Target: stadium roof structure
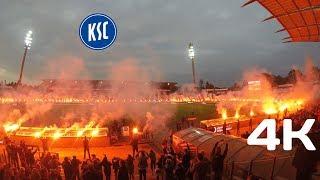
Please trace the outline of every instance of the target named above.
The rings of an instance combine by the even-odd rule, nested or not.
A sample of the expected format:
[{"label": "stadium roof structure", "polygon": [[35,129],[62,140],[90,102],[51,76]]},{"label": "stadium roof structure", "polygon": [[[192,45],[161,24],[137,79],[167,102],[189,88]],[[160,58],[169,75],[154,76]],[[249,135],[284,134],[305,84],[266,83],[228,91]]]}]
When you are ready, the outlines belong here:
[{"label": "stadium roof structure", "polygon": [[271,16],[265,19],[264,21],[272,19],[276,19],[284,28],[279,30],[275,32],[281,32],[285,31],[288,32],[289,36],[284,38],[283,39],[285,43],[290,42],[320,42],[320,0],[248,0],[243,6],[243,7],[254,2],[257,2],[271,13]]}]

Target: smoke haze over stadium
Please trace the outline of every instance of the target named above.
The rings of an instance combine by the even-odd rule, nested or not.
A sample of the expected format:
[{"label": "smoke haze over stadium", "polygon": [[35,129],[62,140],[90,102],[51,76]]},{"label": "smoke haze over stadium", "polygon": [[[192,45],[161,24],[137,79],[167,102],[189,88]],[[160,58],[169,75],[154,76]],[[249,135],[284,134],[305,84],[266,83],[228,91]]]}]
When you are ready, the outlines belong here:
[{"label": "smoke haze over stadium", "polygon": [[[34,41],[26,61],[24,81],[35,82],[44,78],[53,78],[56,74],[50,70],[56,59],[67,63],[69,59],[71,64],[75,58],[83,62],[82,68],[86,70],[85,77],[78,76],[74,78],[108,79],[113,65],[129,58],[156,75],[150,79],[166,81],[191,82],[191,63],[187,56],[187,46],[190,41],[194,43],[196,54],[196,69],[198,78],[210,81],[220,86],[229,85],[238,80],[244,70],[253,67],[262,67],[273,73],[286,74],[292,66],[302,66],[305,62],[306,57],[311,57],[317,66],[320,58],[319,45],[316,43],[282,43],[282,38],[287,37],[286,32],[278,33],[273,32],[282,28],[276,21],[272,20],[261,23],[264,18],[269,17],[269,13],[256,3],[241,9],[242,4],[247,1],[241,0],[224,1],[218,0],[210,1],[206,0],[200,2],[188,0],[184,1],[164,1],[146,0],[130,1],[126,0],[109,2],[105,1],[87,1],[83,0],[71,1],[52,1],[47,0],[43,1],[13,1],[5,0],[0,2],[0,80],[5,80],[13,81],[17,80],[23,48],[23,40],[25,32],[31,28],[34,33]],[[106,13],[114,19],[118,28],[118,36],[116,42],[109,49],[102,51],[93,51],[85,47],[81,42],[78,35],[78,29],[81,22],[87,15],[97,12]]]}]

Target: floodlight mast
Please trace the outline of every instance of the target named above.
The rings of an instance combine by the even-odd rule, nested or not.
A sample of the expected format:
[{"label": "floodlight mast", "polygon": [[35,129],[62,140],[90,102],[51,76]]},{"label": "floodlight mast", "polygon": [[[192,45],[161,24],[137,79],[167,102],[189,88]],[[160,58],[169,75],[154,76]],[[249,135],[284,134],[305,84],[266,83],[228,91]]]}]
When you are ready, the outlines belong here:
[{"label": "floodlight mast", "polygon": [[195,53],[194,48],[192,43],[190,41],[188,48],[188,55],[190,59],[192,62],[192,69],[193,79],[193,83],[196,87],[195,69],[195,60],[194,56],[195,58]]},{"label": "floodlight mast", "polygon": [[25,39],[24,52],[21,65],[20,73],[19,78],[17,82],[17,85],[20,85],[22,80],[23,73],[25,61],[28,49],[32,48],[31,47],[32,41],[32,33],[33,33],[30,29],[26,34]]}]

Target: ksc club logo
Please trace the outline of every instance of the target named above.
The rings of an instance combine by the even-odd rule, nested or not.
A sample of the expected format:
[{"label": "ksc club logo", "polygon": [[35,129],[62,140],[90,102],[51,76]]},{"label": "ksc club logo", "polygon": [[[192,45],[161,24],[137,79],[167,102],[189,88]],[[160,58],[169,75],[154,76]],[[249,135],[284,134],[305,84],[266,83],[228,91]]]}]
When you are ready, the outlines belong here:
[{"label": "ksc club logo", "polygon": [[107,48],[112,45],[116,38],[117,34],[117,30],[116,25],[112,19],[108,16],[104,14],[98,13],[94,14],[92,14],[86,17],[82,22],[79,28],[79,35],[81,39],[81,40],[88,48],[96,50],[101,50]]}]

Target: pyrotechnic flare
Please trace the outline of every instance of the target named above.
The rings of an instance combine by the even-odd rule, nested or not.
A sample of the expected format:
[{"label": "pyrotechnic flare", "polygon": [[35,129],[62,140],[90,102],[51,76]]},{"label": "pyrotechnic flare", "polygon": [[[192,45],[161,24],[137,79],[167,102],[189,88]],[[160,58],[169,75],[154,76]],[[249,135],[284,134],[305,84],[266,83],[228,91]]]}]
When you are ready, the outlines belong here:
[{"label": "pyrotechnic flare", "polygon": [[40,138],[42,134],[41,132],[35,132],[34,137],[36,138]]},{"label": "pyrotechnic flare", "polygon": [[277,109],[275,103],[274,104],[275,100],[273,99],[271,100],[266,101],[263,105],[263,112],[268,115],[272,115],[277,113]]},{"label": "pyrotechnic flare", "polygon": [[93,137],[97,136],[99,134],[99,130],[100,129],[96,128],[92,130],[91,135]]},{"label": "pyrotechnic flare", "polygon": [[279,107],[279,110],[282,114],[287,108],[288,110],[288,104],[286,103],[282,103]]},{"label": "pyrotechnic flare", "polygon": [[79,137],[83,136],[84,132],[84,130],[78,130],[77,133],[77,137]]},{"label": "pyrotechnic flare", "polygon": [[57,130],[53,135],[53,139],[55,139],[55,140],[60,138],[62,136],[61,132]]},{"label": "pyrotechnic flare", "polygon": [[138,132],[138,128],[136,127],[134,127],[132,131],[134,133],[132,134],[137,134]]},{"label": "pyrotechnic flare", "polygon": [[19,129],[20,127],[21,126],[17,123],[12,123],[10,122],[5,124],[4,123],[3,127],[6,133],[10,133],[15,131]]},{"label": "pyrotechnic flare", "polygon": [[240,110],[236,110],[235,116],[234,117],[235,119],[239,119],[240,118],[239,111]]},{"label": "pyrotechnic flare", "polygon": [[252,109],[251,109],[249,114],[251,118],[252,117],[254,116],[254,113]]},{"label": "pyrotechnic flare", "polygon": [[228,118],[227,113],[227,111],[224,107],[221,111],[222,115],[222,119],[226,120]]}]

